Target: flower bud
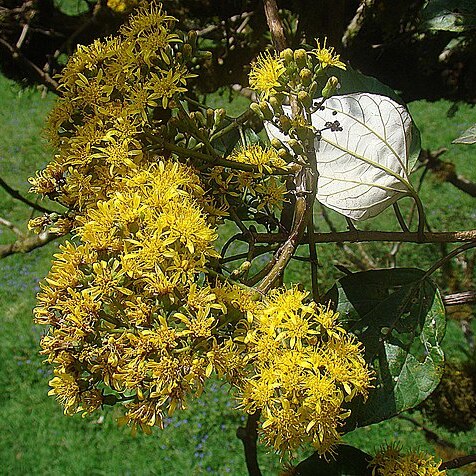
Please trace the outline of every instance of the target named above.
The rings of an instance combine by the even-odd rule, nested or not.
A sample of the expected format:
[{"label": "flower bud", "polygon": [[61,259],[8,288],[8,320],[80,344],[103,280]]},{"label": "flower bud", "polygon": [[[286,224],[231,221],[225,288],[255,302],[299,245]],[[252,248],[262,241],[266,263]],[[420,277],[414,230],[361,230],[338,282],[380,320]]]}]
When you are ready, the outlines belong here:
[{"label": "flower bud", "polygon": [[306,141],[311,139],[314,137],[314,133],[311,128],[307,127],[302,127],[302,126],[296,128],[296,133],[300,141]]},{"label": "flower bud", "polygon": [[272,147],[278,150],[283,147],[283,146],[282,142],[278,139],[276,138],[272,138],[271,143]]},{"label": "flower bud", "polygon": [[192,49],[195,49],[197,45],[197,40],[198,36],[197,31],[193,30],[191,30],[188,32],[187,43],[189,43],[191,45]]},{"label": "flower bud", "polygon": [[251,103],[249,107],[254,113],[260,117],[260,119],[264,119],[264,116],[258,104],[256,103]]},{"label": "flower bud", "polygon": [[280,55],[280,56],[284,61],[286,65],[290,65],[293,62],[294,58],[294,54],[292,49],[288,48],[287,48],[281,52]]},{"label": "flower bud", "polygon": [[309,86],[311,83],[313,75],[311,71],[307,68],[303,68],[299,73],[300,79],[301,79],[301,83],[305,86]]},{"label": "flower bud", "polygon": [[294,151],[296,155],[304,155],[304,150],[300,142],[295,139],[291,139],[287,141],[289,147]]},{"label": "flower bud", "polygon": [[302,103],[305,108],[310,108],[312,105],[312,100],[308,92],[306,91],[299,91],[298,96],[298,100]]},{"label": "flower bud", "polygon": [[187,59],[192,57],[193,50],[192,45],[188,44],[190,43],[185,43],[184,45],[183,43],[182,51],[184,58],[186,58]]},{"label": "flower bud", "polygon": [[338,78],[334,76],[333,76],[328,79],[328,80],[326,84],[322,90],[322,97],[324,98],[328,98],[334,94],[338,87],[339,83]]},{"label": "flower bud", "polygon": [[242,264],[239,268],[232,271],[231,276],[232,279],[236,279],[244,275],[251,267],[251,262],[247,260],[242,263]]},{"label": "flower bud", "polygon": [[276,115],[284,113],[282,108],[281,103],[277,97],[274,96],[269,98],[269,103],[271,107]]},{"label": "flower bud", "polygon": [[294,51],[294,59],[298,68],[300,69],[306,67],[307,63],[307,54],[305,50],[303,49],[299,49]]},{"label": "flower bud", "polygon": [[215,126],[219,126],[222,122],[226,115],[226,110],[223,108],[219,108],[214,111],[214,122]]},{"label": "flower bud", "polygon": [[290,130],[291,126],[292,126],[290,118],[286,115],[285,114],[281,114],[279,117],[279,121],[281,129],[286,133]]},{"label": "flower bud", "polygon": [[197,56],[206,61],[211,60],[213,56],[212,52],[207,50],[200,50],[197,52]]},{"label": "flower bud", "polygon": [[206,125],[206,121],[204,115],[199,111],[192,111],[190,114],[190,118],[194,120],[197,124],[199,126],[204,126]]},{"label": "flower bud", "polygon": [[292,159],[292,157],[288,149],[284,148],[280,148],[277,152],[279,157],[287,162],[290,162]]},{"label": "flower bud", "polygon": [[263,115],[266,120],[272,120],[272,119],[274,115],[272,111],[269,106],[269,105],[266,101],[262,101],[259,103],[259,107]]},{"label": "flower bud", "polygon": [[214,110],[210,108],[207,108],[206,113],[206,124],[208,129],[211,129],[213,126],[215,121],[214,120]]}]

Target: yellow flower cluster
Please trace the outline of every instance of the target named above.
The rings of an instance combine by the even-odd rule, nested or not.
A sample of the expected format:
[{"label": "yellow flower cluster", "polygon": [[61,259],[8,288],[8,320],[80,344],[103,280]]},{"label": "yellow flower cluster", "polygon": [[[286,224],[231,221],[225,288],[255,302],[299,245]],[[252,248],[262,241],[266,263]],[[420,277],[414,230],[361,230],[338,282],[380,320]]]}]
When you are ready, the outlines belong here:
[{"label": "yellow flower cluster", "polygon": [[325,37],[322,48],[319,40],[316,40],[317,44],[317,48],[312,52],[316,56],[320,63],[321,68],[326,68],[329,66],[333,66],[342,69],[346,70],[346,65],[340,59],[340,55],[336,55],[334,52],[334,47],[326,47],[327,39]]},{"label": "yellow flower cluster", "polygon": [[170,113],[167,109],[174,96],[186,90],[187,79],[191,77],[185,66],[183,55],[173,53],[173,46],[181,44],[182,40],[177,33],[171,31],[175,20],[163,12],[160,7],[153,4],[148,8],[142,8],[121,28],[120,35],[102,40],[97,40],[89,46],[79,46],[76,52],[70,59],[63,72],[60,86],[62,97],[49,116],[47,134],[53,144],[59,151],[53,162],[31,179],[32,191],[56,200],[76,213],[80,213],[102,200],[108,199],[120,183],[118,179],[155,161],[147,152],[146,134],[157,132]]},{"label": "yellow flower cluster", "polygon": [[409,452],[405,454],[398,447],[390,445],[379,452],[371,462],[372,472],[372,476],[442,476],[446,475],[446,471],[438,469],[442,461],[435,461],[433,456],[422,453]]},{"label": "yellow flower cluster", "polygon": [[[262,412],[261,432],[267,442],[282,453],[309,441],[323,454],[339,441],[339,427],[348,414],[345,404],[357,395],[365,396],[371,380],[359,344],[338,325],[336,313],[307,301],[307,294],[295,288],[276,290],[265,296],[245,286],[228,284],[220,274],[214,245],[217,209],[231,205],[246,210],[248,219],[259,212],[268,218],[281,208],[287,189],[276,169],[285,169],[286,163],[276,150],[253,145],[237,149],[225,160],[215,154],[210,162],[221,161],[218,166],[203,159],[212,146],[205,126],[198,124],[180,101],[190,76],[185,64],[193,49],[191,37],[173,31],[174,20],[153,3],[150,7],[139,9],[121,29],[119,35],[79,48],[67,64],[61,80],[62,98],[49,117],[48,135],[59,151],[54,160],[32,179],[32,190],[64,205],[68,212],[33,219],[30,227],[39,229],[48,226],[59,233],[74,232],[75,241],[62,244],[38,296],[35,321],[49,327],[41,342],[42,351],[54,368],[50,394],[56,396],[67,414],[90,413],[105,405],[122,404],[126,411],[121,421],[144,431],[163,424],[163,416],[185,406],[188,398],[201,395],[205,382],[213,373],[236,387],[241,407],[248,413]],[[263,63],[281,60],[268,56]]]},{"label": "yellow flower cluster", "polygon": [[292,89],[296,94],[303,91],[314,93],[320,80],[327,80],[324,70],[330,66],[345,70],[346,66],[334,52],[334,47],[327,47],[327,37],[322,44],[317,40],[317,48],[309,51],[287,49],[281,52],[279,56],[268,52],[260,54],[257,59],[252,65],[249,77],[250,88],[257,92],[262,100],[267,100],[271,97],[281,94],[287,95]]},{"label": "yellow flower cluster", "polygon": [[227,355],[234,347],[226,332],[220,330],[226,309],[207,285],[199,286],[198,279],[208,260],[217,255],[212,246],[216,234],[208,224],[199,203],[203,195],[196,175],[186,166],[168,162],[160,162],[148,169],[121,179],[120,190],[81,217],[81,225],[75,230],[82,244],[67,243],[62,246],[38,296],[38,305],[35,310],[36,322],[50,326],[41,343],[44,353],[55,367],[55,376],[50,383],[52,392],[64,406],[67,414],[83,411],[89,413],[108,401],[125,400],[129,410],[125,418],[135,426],[147,427],[160,424],[164,406],[171,414],[177,406],[182,407],[189,393],[201,394],[204,381],[219,364],[221,374],[227,373]]},{"label": "yellow flower cluster", "polygon": [[249,207],[253,207],[258,211],[264,210],[270,214],[281,210],[287,192],[285,182],[278,176],[272,173],[278,169],[285,170],[287,164],[277,153],[275,149],[265,148],[258,144],[253,144],[236,150],[228,156],[228,160],[235,162],[256,166],[257,171],[245,171],[223,167],[215,167],[210,175],[211,185],[216,195],[216,201],[225,209],[236,202],[243,200]]},{"label": "yellow flower cluster", "polygon": [[148,9],[142,9],[122,28],[119,36],[78,48],[65,69],[61,82],[63,97],[50,116],[48,133],[59,152],[54,161],[32,179],[33,190],[59,202],[69,209],[66,218],[42,217],[32,220],[33,229],[50,225],[67,233],[71,228],[79,242],[63,244],[39,293],[35,321],[50,327],[41,342],[42,351],[54,368],[50,394],[55,395],[69,415],[80,411],[90,413],[105,404],[124,403],[126,411],[123,421],[148,432],[153,425],[161,426],[163,414],[184,406],[187,395],[201,393],[205,379],[215,371],[233,381],[240,363],[232,339],[225,304],[219,301],[204,276],[209,262],[219,256],[212,246],[216,236],[213,226],[212,204],[205,194],[198,176],[191,167],[149,152],[149,137],[160,133],[171,112],[176,96],[185,91],[186,81],[190,76],[185,67],[179,35],[171,31],[174,20],[154,4]]},{"label": "yellow flower cluster", "polygon": [[262,96],[264,100],[275,94],[279,88],[283,89],[283,84],[280,79],[286,71],[283,60],[281,58],[272,55],[269,53],[262,53],[253,65],[249,77],[249,82],[250,86],[253,90],[258,91]]},{"label": "yellow flower cluster", "polygon": [[305,299],[308,294],[294,287],[290,289],[278,289],[273,291],[261,302],[248,312],[248,325],[242,341],[248,346],[246,360],[252,367],[252,375],[247,379],[240,396],[241,405],[250,415],[260,410],[262,414],[261,431],[267,443],[282,453],[296,448],[310,441],[317,451],[322,454],[332,449],[339,441],[339,427],[349,414],[344,405],[357,395],[366,396],[371,379],[370,372],[364,361],[360,344],[339,326],[337,321],[338,315],[331,310],[312,303],[306,304]]}]

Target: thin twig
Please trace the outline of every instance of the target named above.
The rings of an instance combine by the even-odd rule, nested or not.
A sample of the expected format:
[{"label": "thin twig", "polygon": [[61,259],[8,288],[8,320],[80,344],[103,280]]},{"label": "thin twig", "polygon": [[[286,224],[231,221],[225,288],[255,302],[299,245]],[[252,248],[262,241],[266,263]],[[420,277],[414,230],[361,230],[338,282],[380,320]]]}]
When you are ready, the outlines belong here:
[{"label": "thin twig", "polygon": [[473,455],[468,455],[460,457],[455,458],[451,460],[441,463],[440,467],[439,468],[441,471],[446,470],[455,469],[476,462],[476,454],[471,454]]},{"label": "thin twig", "polygon": [[242,221],[237,214],[234,208],[230,206],[229,211],[230,216],[234,222],[244,235],[249,235],[250,231],[246,227]]},{"label": "thin twig", "polygon": [[[401,243],[395,243],[392,248],[389,254],[389,259],[391,260],[394,267],[396,266],[396,257],[401,247]],[[419,194],[423,186],[424,181],[427,175],[428,170],[429,169],[425,167],[419,179],[417,189],[417,193]],[[412,201],[408,216],[407,223],[408,221],[408,226],[411,226],[412,222],[416,209],[416,202]],[[430,227],[428,225],[428,231],[431,231]]]},{"label": "thin twig", "polygon": [[20,201],[24,203],[30,207],[42,213],[53,213],[53,211],[45,208],[29,200],[21,195],[19,191],[15,190],[11,187],[0,177],[0,186],[11,196],[15,199]]},{"label": "thin twig", "polygon": [[26,253],[43,246],[56,239],[60,237],[61,235],[56,234],[46,231],[36,235],[30,236],[26,238],[17,240],[11,244],[0,245],[0,259],[7,257],[16,253]]},{"label": "thin twig", "polygon": [[250,476],[261,476],[261,472],[257,460],[257,441],[258,437],[257,428],[258,421],[260,417],[260,411],[256,411],[253,415],[248,415],[247,422],[245,427],[239,427],[237,430],[237,437],[243,442],[245,454],[246,463],[249,475]]},{"label": "thin twig", "polygon": [[18,40],[16,44],[16,49],[18,49],[19,50],[22,46],[28,32],[29,28],[29,23],[25,23],[23,26],[22,31]]},{"label": "thin twig", "polygon": [[446,306],[452,306],[466,304],[476,304],[476,291],[464,291],[443,296],[443,301]]},{"label": "thin twig", "polygon": [[400,209],[398,205],[398,203],[394,203],[393,206],[394,211],[401,228],[404,232],[408,232],[409,230],[408,226],[406,224]]},{"label": "thin twig", "polygon": [[[242,234],[240,233],[236,233],[229,238],[224,245],[221,250],[221,255],[222,253],[223,259],[225,257],[228,250],[228,249],[234,241],[239,240],[242,236]],[[224,262],[223,260],[222,263]]]},{"label": "thin twig", "polygon": [[422,279],[426,279],[428,277],[432,274],[451,259],[461,253],[476,246],[476,242],[470,242],[472,243],[467,243],[460,246],[451,251],[451,252],[433,264],[426,272]]},{"label": "thin twig", "polygon": [[[421,238],[417,232],[398,232],[374,231],[352,230],[354,231],[314,233],[314,242],[319,243],[365,242],[383,241],[392,242],[409,242],[421,244],[439,243],[476,242],[476,230],[455,231],[443,232],[425,232]],[[289,236],[285,233],[257,233],[252,236],[257,243],[281,243],[286,241]],[[307,243],[307,236],[304,234],[302,243]]]},{"label": "thin twig", "polygon": [[11,56],[13,60],[19,63],[34,73],[39,79],[48,89],[58,95],[58,90],[59,84],[46,73],[24,56],[19,49],[11,45],[6,41],[0,37],[0,43],[7,49]]},{"label": "thin twig", "polygon": [[[249,257],[249,252],[245,252],[227,257],[222,258],[219,260],[220,264],[224,264],[238,260],[245,259]],[[253,253],[253,259],[264,254],[269,253],[275,250],[275,247],[271,246],[264,246],[262,247],[255,247]]]},{"label": "thin twig", "polygon": [[439,436],[437,433],[425,426],[417,420],[409,416],[403,414],[399,414],[397,418],[410,422],[418,428],[422,430],[425,436],[428,441],[432,441],[439,445],[443,447],[455,449],[455,446],[453,443],[446,440]]},{"label": "thin twig", "polygon": [[14,232],[19,238],[24,238],[24,234],[16,225],[9,221],[1,217],[0,218],[0,225],[2,225],[8,228]]}]

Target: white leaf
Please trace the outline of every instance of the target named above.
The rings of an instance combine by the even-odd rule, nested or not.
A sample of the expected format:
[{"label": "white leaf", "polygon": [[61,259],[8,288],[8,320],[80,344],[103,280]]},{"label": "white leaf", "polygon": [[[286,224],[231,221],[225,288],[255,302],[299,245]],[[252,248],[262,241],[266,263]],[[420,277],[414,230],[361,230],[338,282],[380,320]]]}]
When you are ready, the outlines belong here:
[{"label": "white leaf", "polygon": [[[341,130],[324,129],[321,138],[315,142],[317,167],[319,175],[316,198],[324,205],[354,220],[362,220],[375,216],[400,198],[411,193],[412,189],[408,179],[411,167],[410,156],[413,129],[412,120],[405,107],[384,96],[367,93],[356,93],[347,95],[333,97],[325,101],[323,110],[319,110],[312,114],[312,124],[318,130],[323,130],[327,122],[331,123],[338,121]],[[289,138],[280,132],[273,124],[265,124],[268,135],[286,142]],[[290,114],[290,108],[286,106],[286,114]]]}]

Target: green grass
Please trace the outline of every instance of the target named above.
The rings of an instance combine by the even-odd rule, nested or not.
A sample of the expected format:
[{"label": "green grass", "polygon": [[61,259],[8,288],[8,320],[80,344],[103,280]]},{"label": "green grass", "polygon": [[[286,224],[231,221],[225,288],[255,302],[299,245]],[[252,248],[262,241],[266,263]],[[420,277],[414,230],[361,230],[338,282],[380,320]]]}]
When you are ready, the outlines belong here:
[{"label": "green grass", "polygon": [[[0,457],[2,474],[45,475],[145,475],[246,474],[241,443],[235,436],[236,427],[241,424],[243,417],[235,409],[227,388],[212,380],[202,399],[191,402],[190,408],[168,420],[165,429],[155,431],[153,435],[132,437],[128,428],[119,428],[115,422],[116,411],[112,409],[90,418],[64,416],[60,407],[47,393],[52,370],[42,363],[38,344],[42,329],[32,323],[31,309],[34,305],[39,280],[46,274],[58,243],[51,244],[28,254],[11,256],[0,261]],[[0,148],[0,176],[31,199],[37,199],[28,194],[28,177],[49,160],[52,153],[40,139],[43,120],[53,101],[52,97],[41,98],[38,91],[30,90],[22,91],[0,76],[0,122],[2,133]],[[427,177],[422,194],[429,211],[428,218],[434,229],[469,229],[474,227],[474,200],[446,184]],[[451,121],[444,116],[449,104],[444,102],[435,104],[419,103],[410,105],[423,134],[423,146],[434,149],[446,145],[474,121],[474,110],[464,105]],[[406,447],[414,446],[434,452],[434,447],[408,422],[396,419],[353,432],[344,439],[371,453],[385,441],[399,441]],[[342,273],[333,265],[342,263],[355,271],[345,255],[333,245],[319,246],[319,278],[322,289],[326,289]],[[403,246],[397,260],[400,266],[415,266],[426,268],[438,257],[440,250],[433,245]],[[9,219],[26,232],[26,222],[31,213],[29,209],[0,190],[0,216]],[[459,172],[476,181],[476,169],[473,164],[474,149],[468,146],[451,146],[447,156],[456,164]],[[450,321],[444,345],[450,357],[461,358],[463,354],[463,335],[457,322]],[[430,427],[455,444],[458,450],[468,452],[476,443],[476,432],[453,434],[428,423]],[[300,262],[295,261],[286,277],[288,282],[302,282],[309,287],[308,269]],[[280,465],[278,458],[261,448],[260,460],[264,474],[276,474]],[[363,245],[380,266],[384,266],[389,245]],[[376,229],[392,229],[394,222],[390,212],[364,226]],[[6,228],[0,228],[0,243],[10,243],[15,235]],[[455,288],[443,272],[436,276],[440,285],[447,290]],[[320,215],[316,214],[317,225],[323,230],[327,229]],[[338,226],[345,227],[341,219],[333,214]],[[461,274],[460,265],[455,265],[455,275]],[[308,252],[304,246],[300,253],[304,255]]]}]

